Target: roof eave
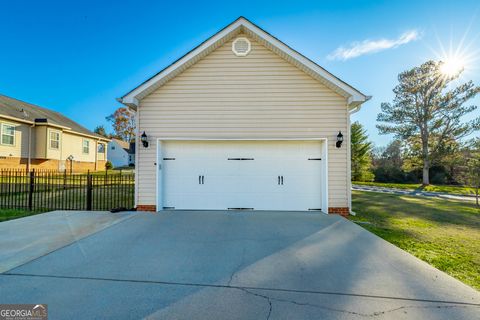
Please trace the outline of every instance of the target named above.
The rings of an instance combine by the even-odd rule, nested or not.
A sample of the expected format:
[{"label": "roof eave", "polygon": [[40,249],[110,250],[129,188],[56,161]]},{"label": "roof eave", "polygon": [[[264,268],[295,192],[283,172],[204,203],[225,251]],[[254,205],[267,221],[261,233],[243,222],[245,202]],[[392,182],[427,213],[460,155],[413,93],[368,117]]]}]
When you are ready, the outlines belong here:
[{"label": "roof eave", "polygon": [[358,98],[353,97],[353,96],[348,99],[348,103],[349,113],[352,114],[357,112],[361,110],[362,104],[366,102],[372,98],[372,96],[365,96]]}]

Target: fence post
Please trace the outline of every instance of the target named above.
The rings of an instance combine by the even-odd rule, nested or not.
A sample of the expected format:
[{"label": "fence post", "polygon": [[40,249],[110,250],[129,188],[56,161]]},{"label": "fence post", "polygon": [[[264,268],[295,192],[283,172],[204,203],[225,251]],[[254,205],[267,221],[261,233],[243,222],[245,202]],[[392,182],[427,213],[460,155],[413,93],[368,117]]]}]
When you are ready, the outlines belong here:
[{"label": "fence post", "polygon": [[92,192],[93,190],[92,177],[89,171],[88,170],[87,177],[87,195],[86,199],[87,203],[87,211],[91,211],[92,209]]},{"label": "fence post", "polygon": [[33,169],[30,173],[29,190],[28,207],[30,211],[33,209],[33,198],[35,183],[35,169]]}]

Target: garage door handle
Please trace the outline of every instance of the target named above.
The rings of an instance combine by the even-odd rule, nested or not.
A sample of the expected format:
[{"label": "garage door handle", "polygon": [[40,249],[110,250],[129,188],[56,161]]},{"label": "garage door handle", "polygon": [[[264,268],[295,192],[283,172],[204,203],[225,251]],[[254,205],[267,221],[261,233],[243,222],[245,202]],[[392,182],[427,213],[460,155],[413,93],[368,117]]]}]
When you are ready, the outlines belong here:
[{"label": "garage door handle", "polygon": [[284,179],[282,175],[281,178],[281,185],[283,185],[284,184],[283,179]]},{"label": "garage door handle", "polygon": [[199,184],[204,184],[204,177],[205,176],[201,175],[199,177]]},{"label": "garage door handle", "polygon": [[278,185],[283,185],[284,184],[283,180],[283,176],[277,176],[278,180]]}]

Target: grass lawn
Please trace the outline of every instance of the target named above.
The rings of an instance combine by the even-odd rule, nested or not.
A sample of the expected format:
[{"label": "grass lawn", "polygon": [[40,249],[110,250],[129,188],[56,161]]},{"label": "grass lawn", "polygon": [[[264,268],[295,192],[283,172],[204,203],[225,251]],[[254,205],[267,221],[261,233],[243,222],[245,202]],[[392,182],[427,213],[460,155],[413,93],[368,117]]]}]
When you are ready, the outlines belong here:
[{"label": "grass lawn", "polygon": [[373,186],[399,189],[406,190],[418,190],[430,192],[438,192],[454,194],[467,195],[475,195],[475,191],[473,188],[461,186],[441,185],[429,185],[423,188],[421,184],[414,184],[392,183],[368,182],[355,182],[357,181],[351,183],[357,185]]},{"label": "grass lawn", "polygon": [[408,252],[480,291],[480,210],[472,203],[443,199],[396,195],[358,191],[352,191],[352,206],[357,215],[351,216],[350,220],[360,222],[361,226]]},{"label": "grass lawn", "polygon": [[26,217],[28,216],[38,214],[43,212],[41,211],[32,211],[16,209],[0,209],[0,222],[6,221],[19,218]]}]

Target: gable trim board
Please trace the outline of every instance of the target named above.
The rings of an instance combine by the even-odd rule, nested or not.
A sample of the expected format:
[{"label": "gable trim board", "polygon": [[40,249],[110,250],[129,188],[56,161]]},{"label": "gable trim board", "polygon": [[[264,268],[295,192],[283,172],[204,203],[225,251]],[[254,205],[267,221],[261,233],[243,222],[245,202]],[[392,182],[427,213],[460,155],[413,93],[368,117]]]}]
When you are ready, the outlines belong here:
[{"label": "gable trim board", "polygon": [[[228,203],[222,204],[225,208],[219,208],[220,202],[214,200],[230,196],[235,188],[226,177],[232,177],[245,184],[245,177],[251,178],[252,186],[265,185],[259,192],[272,199],[277,187],[270,185],[263,180],[266,176],[275,185],[277,175],[261,162],[270,161],[280,169],[288,171],[285,181],[291,182],[303,176],[309,184],[297,183],[296,188],[318,188],[318,208],[312,208],[305,199],[300,202],[301,195],[292,191],[292,202],[285,202],[284,209],[295,210],[321,209],[324,213],[336,213],[344,215],[351,208],[350,183],[350,114],[357,111],[369,97],[337,78],[245,19],[240,18],[174,63],[121,98],[122,103],[137,110],[136,180],[135,203],[138,209],[159,211],[166,207],[175,207],[185,209],[228,209]],[[188,155],[191,165],[174,167],[171,161],[163,161],[162,154],[175,141],[204,143],[204,148],[192,145],[189,151],[171,147],[184,156]],[[301,146],[307,141],[318,141],[322,149],[322,175],[318,174],[318,167],[302,163],[303,159],[292,159],[298,154],[312,152]],[[256,154],[260,161],[249,161],[234,167],[228,162],[226,150],[235,150],[235,145],[247,153]],[[251,43],[251,52],[246,56],[237,56],[230,47],[236,37],[246,37]],[[163,176],[172,172],[169,168],[190,170],[192,177],[187,177],[180,173],[179,179],[184,179],[185,185],[162,183]],[[245,205],[233,205],[237,208],[254,208],[269,209],[268,203],[258,202],[256,207],[244,197]],[[210,182],[213,177],[225,188],[198,189],[198,185],[207,188],[208,183],[201,183],[203,177]],[[335,148],[335,140],[339,130],[344,134],[344,142],[341,149]],[[165,193],[170,200],[174,188],[179,204],[163,203]],[[139,137],[145,131],[150,142],[148,149],[142,146]],[[278,158],[268,159],[269,153],[261,153],[261,143]],[[217,163],[221,170],[212,173],[208,159]],[[198,202],[199,191],[211,197],[208,201]],[[225,142],[222,148],[215,147],[215,141]],[[317,176],[317,180],[309,180],[309,172]],[[281,209],[272,200],[271,209]],[[298,142],[296,150],[290,147],[293,141]],[[197,174],[195,170],[203,172],[208,169],[208,174]],[[209,149],[216,158],[204,152]],[[251,177],[264,175],[256,180]],[[282,163],[294,165],[282,167]],[[309,167],[311,171],[306,171],[302,167]]]}]

